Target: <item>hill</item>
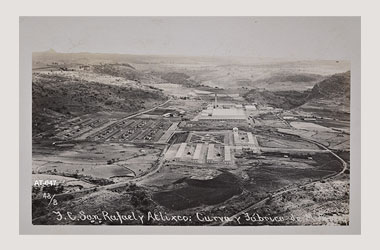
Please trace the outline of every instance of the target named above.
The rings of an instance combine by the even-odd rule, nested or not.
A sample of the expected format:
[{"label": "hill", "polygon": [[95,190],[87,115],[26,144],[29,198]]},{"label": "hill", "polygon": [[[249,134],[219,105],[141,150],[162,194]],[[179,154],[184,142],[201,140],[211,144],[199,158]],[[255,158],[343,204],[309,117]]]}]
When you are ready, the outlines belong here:
[{"label": "hill", "polygon": [[254,84],[262,84],[264,83],[270,85],[277,83],[287,82],[294,83],[304,83],[315,82],[322,79],[322,75],[303,73],[296,73],[282,72],[278,72],[264,78],[260,79],[254,81]]},{"label": "hill", "polygon": [[92,70],[96,73],[100,74],[104,74],[117,77],[121,77],[127,80],[131,80],[140,82],[147,78],[147,76],[141,72],[137,71],[132,65],[125,63],[121,63],[123,64],[108,64],[94,65]]},{"label": "hill", "polygon": [[350,73],[348,70],[347,72],[338,74],[335,74],[316,84],[314,86],[310,94],[309,98],[350,98]]},{"label": "hill", "polygon": [[131,113],[145,108],[154,106],[157,103],[163,102],[166,98],[161,92],[155,89],[147,87],[140,87],[124,85],[123,86],[106,84],[98,82],[85,80],[66,76],[42,73],[33,73],[32,92],[32,108],[33,131],[39,133],[51,128],[55,123],[58,117],[67,119],[76,116],[104,111],[122,112]]},{"label": "hill", "polygon": [[285,109],[292,109],[310,103],[316,103],[323,101],[326,103],[332,102],[341,104],[346,106],[349,105],[350,93],[350,71],[332,75],[315,84],[311,90],[303,91],[278,91],[260,90],[254,89],[247,92],[243,97],[249,102],[255,102],[262,105],[267,105]]},{"label": "hill", "polygon": [[303,105],[307,100],[309,92],[289,91],[276,91],[260,90],[252,89],[242,97],[249,102],[255,102],[260,105],[267,106],[272,106],[278,108],[287,109],[291,109]]}]

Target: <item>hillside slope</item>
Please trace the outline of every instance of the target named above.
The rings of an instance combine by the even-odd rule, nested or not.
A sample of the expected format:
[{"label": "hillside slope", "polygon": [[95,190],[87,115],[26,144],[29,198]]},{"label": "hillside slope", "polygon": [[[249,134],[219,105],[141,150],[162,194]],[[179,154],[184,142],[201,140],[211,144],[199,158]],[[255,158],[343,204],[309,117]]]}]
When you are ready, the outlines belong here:
[{"label": "hillside slope", "polygon": [[344,72],[346,73],[336,74],[320,82],[313,87],[306,103],[297,108],[303,111],[311,112],[318,116],[327,117],[334,119],[338,119],[346,121],[350,121],[350,72]]},{"label": "hillside slope", "polygon": [[254,102],[264,106],[272,106],[278,108],[287,109],[291,109],[303,105],[307,100],[309,92],[287,91],[277,91],[259,90],[251,90],[243,96],[248,102]]},{"label": "hillside slope", "polygon": [[34,73],[32,87],[32,107],[33,132],[44,132],[54,124],[57,117],[64,117],[68,118],[76,116],[104,111],[134,112],[145,108],[154,106],[157,103],[163,102],[166,98],[161,92],[153,89],[144,89],[127,86],[121,86],[109,85],[97,82],[89,82],[82,79],[72,78],[56,75]]},{"label": "hillside slope", "polygon": [[349,101],[350,95],[350,73],[348,70],[347,72],[333,75],[318,83],[314,85],[314,86],[310,94],[309,98],[347,98]]},{"label": "hillside slope", "polygon": [[104,74],[117,77],[121,77],[127,80],[140,81],[141,81],[147,77],[142,73],[138,71],[132,66],[129,64],[103,64],[101,65],[95,65],[93,66],[93,70],[95,73]]},{"label": "hillside slope", "polygon": [[247,92],[243,97],[249,102],[255,102],[262,105],[267,105],[285,109],[292,109],[310,103],[317,103],[321,101],[325,103],[339,103],[340,105],[349,106],[350,94],[350,72],[348,71],[344,73],[335,74],[315,84],[311,90],[303,91],[278,91],[258,90],[254,89]]}]

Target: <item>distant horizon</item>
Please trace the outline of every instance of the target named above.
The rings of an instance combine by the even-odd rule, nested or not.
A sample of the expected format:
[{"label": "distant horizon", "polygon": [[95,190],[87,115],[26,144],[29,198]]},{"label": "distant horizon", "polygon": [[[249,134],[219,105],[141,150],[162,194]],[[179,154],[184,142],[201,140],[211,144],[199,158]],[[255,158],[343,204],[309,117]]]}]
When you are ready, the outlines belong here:
[{"label": "distant horizon", "polygon": [[192,55],[170,54],[138,54],[128,53],[106,52],[90,52],[86,51],[72,52],[67,52],[59,51],[53,48],[49,48],[51,49],[38,51],[33,51],[32,54],[39,53],[73,54],[81,54],[104,55],[121,55],[130,56],[153,57],[166,57],[189,58],[208,58],[235,59],[239,59],[239,58],[243,59],[266,60],[270,60],[283,62],[292,61],[290,62],[303,61],[326,61],[351,62],[347,59],[334,59],[312,58],[297,58],[275,57],[264,57],[242,56],[223,56],[201,55]]}]

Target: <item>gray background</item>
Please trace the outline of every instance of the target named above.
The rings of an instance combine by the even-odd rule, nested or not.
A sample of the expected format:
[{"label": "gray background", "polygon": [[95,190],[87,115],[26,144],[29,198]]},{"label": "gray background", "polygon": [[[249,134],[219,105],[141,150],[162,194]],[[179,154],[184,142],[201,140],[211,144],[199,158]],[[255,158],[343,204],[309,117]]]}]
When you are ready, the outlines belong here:
[{"label": "gray background", "polygon": [[[360,17],[20,17],[20,141],[20,197],[20,219],[19,230],[20,234],[360,234],[360,229],[360,123]],[[351,146],[350,219],[350,226],[320,227],[299,226],[295,227],[236,227],[138,226],[32,226],[31,221],[31,167],[32,161],[31,124],[32,52],[47,50],[51,48],[59,52],[84,52],[197,56],[240,56],[297,59],[316,59],[349,60],[351,64]]]},{"label": "gray background", "polygon": [[338,18],[334,17],[274,17],[189,17],[109,17],[105,18],[93,17],[38,17],[34,18],[20,18],[20,25],[23,29],[24,37],[28,38],[28,47],[35,51],[43,51],[52,48],[59,52],[83,52],[106,53],[167,55],[204,56],[234,56],[311,59],[329,59],[334,60],[351,59],[358,52],[356,48],[358,39],[359,18],[342,17]]}]

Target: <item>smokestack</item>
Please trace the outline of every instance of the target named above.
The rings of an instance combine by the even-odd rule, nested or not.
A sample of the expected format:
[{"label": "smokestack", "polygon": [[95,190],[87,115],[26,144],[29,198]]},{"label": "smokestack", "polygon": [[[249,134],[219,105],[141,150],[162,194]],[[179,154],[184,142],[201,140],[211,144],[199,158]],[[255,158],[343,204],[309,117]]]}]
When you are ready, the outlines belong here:
[{"label": "smokestack", "polygon": [[218,107],[217,106],[217,93],[215,93],[215,97],[214,108]]}]

